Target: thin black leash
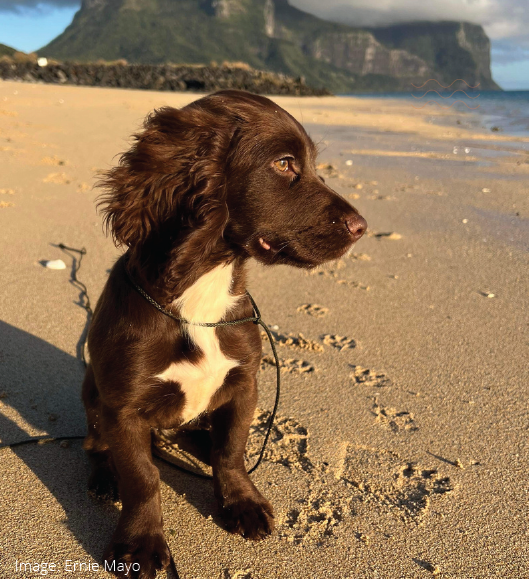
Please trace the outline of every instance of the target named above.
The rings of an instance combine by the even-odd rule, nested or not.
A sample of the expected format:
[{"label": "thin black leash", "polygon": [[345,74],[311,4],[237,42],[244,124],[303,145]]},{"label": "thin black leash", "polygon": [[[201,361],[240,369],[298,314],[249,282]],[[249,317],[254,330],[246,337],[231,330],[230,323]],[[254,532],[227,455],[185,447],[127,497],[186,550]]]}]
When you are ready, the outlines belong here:
[{"label": "thin black leash", "polygon": [[[86,310],[87,314],[85,325],[78,342],[77,347],[77,355],[81,360],[86,369],[87,365],[85,350],[88,332],[93,313],[86,285],[77,278],[77,274],[81,268],[83,256],[87,253],[86,248],[77,249],[66,246],[62,243],[57,246],[64,252],[72,258],[72,264],[71,277],[70,281],[74,287],[80,291],[79,298],[79,305]],[[76,258],[67,252],[77,253],[80,257]]]}]

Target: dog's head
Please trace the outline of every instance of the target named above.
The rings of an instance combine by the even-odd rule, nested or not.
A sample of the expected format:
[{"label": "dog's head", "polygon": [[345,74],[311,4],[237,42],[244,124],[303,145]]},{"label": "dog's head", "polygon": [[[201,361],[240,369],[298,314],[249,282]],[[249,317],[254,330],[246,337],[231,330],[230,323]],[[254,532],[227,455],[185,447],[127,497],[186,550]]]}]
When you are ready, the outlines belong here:
[{"label": "dog's head", "polygon": [[122,157],[119,165],[107,173],[101,184],[108,192],[102,199],[106,221],[117,243],[128,246],[133,254],[147,251],[174,258],[177,254],[181,263],[194,264],[215,255],[227,258],[251,256],[266,264],[285,263],[301,267],[312,267],[342,255],[366,230],[366,222],[350,204],[328,187],[315,171],[316,147],[301,125],[290,115],[269,99],[240,91],[222,91],[194,102],[179,110],[167,107],[156,111],[147,118],[143,132],[135,136],[136,142]]}]

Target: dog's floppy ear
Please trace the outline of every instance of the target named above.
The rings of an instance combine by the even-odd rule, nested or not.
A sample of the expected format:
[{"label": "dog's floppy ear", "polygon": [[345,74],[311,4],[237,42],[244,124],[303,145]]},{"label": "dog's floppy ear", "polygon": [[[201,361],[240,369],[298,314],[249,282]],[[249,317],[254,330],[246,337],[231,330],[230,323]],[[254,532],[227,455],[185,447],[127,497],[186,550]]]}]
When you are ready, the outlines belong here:
[{"label": "dog's floppy ear", "polygon": [[230,128],[221,126],[222,119],[203,108],[189,106],[179,110],[169,107],[165,107],[155,111],[145,119],[144,131],[134,136],[135,142],[129,151],[122,155],[118,166],[105,173],[98,185],[107,191],[99,199],[99,205],[103,207],[105,226],[110,230],[117,245],[125,245],[134,250],[150,239],[174,238],[182,235],[186,229],[195,236],[201,230],[208,230],[209,235],[202,240],[206,245],[201,252],[206,252],[216,236],[221,236],[228,217],[226,203],[223,165],[230,138]]}]

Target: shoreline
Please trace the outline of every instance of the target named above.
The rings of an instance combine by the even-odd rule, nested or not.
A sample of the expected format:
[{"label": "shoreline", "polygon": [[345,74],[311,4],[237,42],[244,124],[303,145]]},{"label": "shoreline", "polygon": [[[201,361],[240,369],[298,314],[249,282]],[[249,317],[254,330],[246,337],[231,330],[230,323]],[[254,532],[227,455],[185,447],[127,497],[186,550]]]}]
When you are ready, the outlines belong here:
[{"label": "shoreline", "polygon": [[[471,130],[499,133],[507,136],[522,137],[529,137],[529,90],[503,90],[501,91],[481,91],[479,95],[473,98],[478,106],[476,110],[462,108],[465,101],[456,107],[455,101],[444,98],[432,98],[436,95],[431,95],[430,107],[423,107],[424,114],[431,112],[435,113],[448,108],[452,109],[452,113],[461,117],[466,120],[462,124]],[[400,101],[408,100],[410,104],[418,105],[413,99],[412,92],[408,93],[396,93],[359,95],[338,95],[346,98],[350,96],[364,98],[394,99]],[[508,114],[508,110],[518,105],[517,114]],[[438,104],[442,106],[433,106]]]}]

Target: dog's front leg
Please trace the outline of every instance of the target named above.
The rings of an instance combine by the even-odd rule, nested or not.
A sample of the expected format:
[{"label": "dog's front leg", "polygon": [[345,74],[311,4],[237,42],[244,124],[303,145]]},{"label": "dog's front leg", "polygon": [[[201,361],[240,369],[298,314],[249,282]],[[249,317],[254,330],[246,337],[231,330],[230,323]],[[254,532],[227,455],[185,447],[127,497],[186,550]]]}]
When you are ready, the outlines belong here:
[{"label": "dog's front leg", "polygon": [[257,387],[255,378],[251,378],[241,387],[235,388],[236,393],[233,398],[212,412],[211,419],[213,477],[215,494],[220,504],[227,528],[231,532],[240,534],[244,537],[255,540],[263,539],[272,532],[274,525],[273,509],[269,501],[262,496],[248,476],[244,462],[244,454],[250,426],[253,418],[257,399]]},{"label": "dog's front leg", "polygon": [[104,437],[108,442],[118,477],[119,492],[122,503],[122,512],[112,540],[105,553],[106,568],[112,570],[119,577],[146,579],[153,579],[156,575],[156,570],[166,568],[170,561],[170,553],[163,533],[161,503],[159,484],[159,472],[152,462],[150,427],[145,421],[131,413],[104,411]]}]

